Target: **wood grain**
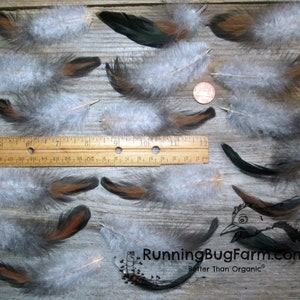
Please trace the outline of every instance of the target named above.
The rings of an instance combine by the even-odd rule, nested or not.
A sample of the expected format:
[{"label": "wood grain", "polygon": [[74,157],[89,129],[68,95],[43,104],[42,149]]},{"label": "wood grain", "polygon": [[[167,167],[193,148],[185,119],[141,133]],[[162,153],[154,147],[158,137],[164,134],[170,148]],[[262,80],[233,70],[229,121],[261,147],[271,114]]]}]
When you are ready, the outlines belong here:
[{"label": "wood grain", "polygon": [[[73,4],[80,5],[84,4],[90,6],[122,6],[149,5],[167,3],[173,3],[176,1],[168,0],[131,0],[129,4],[128,1],[110,0],[102,0],[100,4],[98,0],[90,0],[86,1],[78,0],[63,0],[59,1],[53,0],[44,1],[34,0],[25,0],[19,1],[15,0],[11,0],[6,2],[4,0],[0,4],[0,8],[4,9],[32,8],[36,8],[55,5],[60,4]],[[206,1],[201,1],[202,2],[214,4],[219,3],[217,4],[243,3],[246,1],[238,0],[208,0]],[[249,0],[248,3],[260,3],[273,2],[277,2],[277,0],[268,0],[270,1],[262,0]],[[194,0],[190,0],[189,3],[199,3],[200,1]],[[298,0],[294,0],[295,2]]]},{"label": "wood grain", "polygon": [[[137,205],[110,194],[100,186],[96,189],[77,196],[75,201],[64,206],[44,212],[35,213],[8,209],[2,211],[13,218],[49,220],[67,208],[81,204],[87,205],[92,210],[92,217],[86,228],[55,250],[52,255],[59,255],[60,251],[78,251],[89,248],[99,251],[103,257],[101,271],[81,289],[61,296],[49,297],[53,299],[130,299],[134,300],[149,299],[279,299],[298,299],[300,290],[297,280],[299,271],[299,260],[250,260],[238,258],[228,262],[216,259],[206,260],[202,266],[210,269],[200,271],[181,287],[170,291],[157,293],[141,290],[137,287],[124,284],[118,271],[113,263],[113,254],[99,232],[102,218],[105,212],[127,217],[138,222],[145,222],[150,226],[155,225],[162,230],[176,224],[200,230],[207,229],[210,221],[215,217],[219,218],[220,225],[215,235],[204,247],[216,251],[232,251],[237,248],[245,250],[242,246],[230,242],[231,237],[227,235],[220,236],[220,232],[230,223],[233,207],[242,203],[239,198],[233,191],[230,185],[234,184],[267,201],[277,201],[294,195],[290,187],[275,187],[272,183],[242,174],[231,164],[222,151],[220,143],[227,142],[247,160],[259,164],[269,164],[272,153],[272,143],[269,139],[249,138],[239,134],[228,125],[225,112],[218,108],[231,94],[214,82],[210,74],[216,66],[234,57],[247,54],[252,55],[259,61],[264,61],[265,52],[248,52],[234,44],[217,38],[206,28],[199,32],[197,39],[208,42],[210,46],[211,63],[206,73],[198,81],[187,85],[171,98],[175,105],[190,110],[195,111],[208,106],[200,106],[192,97],[193,86],[199,81],[208,81],[216,87],[216,99],[210,104],[215,108],[217,116],[191,134],[209,136],[210,154],[210,165],[219,170],[222,181],[221,188],[222,198],[204,205],[200,194],[198,206],[183,205],[179,207],[150,209],[142,203]],[[67,54],[74,53],[79,56],[100,56],[102,65],[85,78],[74,80],[73,85],[67,86],[71,91],[91,100],[100,98],[100,102],[92,106],[87,124],[81,133],[72,132],[68,134],[93,135],[103,135],[99,118],[100,112],[107,107],[123,101],[122,97],[111,88],[105,73],[104,62],[110,62],[117,56],[128,58],[138,58],[154,50],[136,44],[113,31],[95,18],[92,23],[90,30],[81,40],[50,47],[44,50],[48,53]],[[92,14],[106,9],[142,15],[148,18],[156,20],[165,16],[166,12],[158,0],[132,1],[118,1],[106,0],[70,1],[64,0],[59,3],[87,4]],[[150,168],[128,168],[98,167],[96,168],[62,168],[57,170],[74,174],[103,176],[123,180],[148,171]],[[208,20],[212,15],[234,8],[264,7],[269,1],[254,1],[216,0],[205,2],[209,3],[205,16]],[[34,14],[38,12],[36,8],[56,4],[57,1],[12,0],[0,2],[0,9],[18,10],[19,14]],[[176,277],[178,271],[185,271],[187,267],[183,262],[180,266],[169,264],[162,265],[151,261],[149,275],[160,275],[163,279]],[[0,281],[0,299],[25,299],[17,290]],[[18,134],[9,124],[0,119],[0,134],[5,136]],[[0,250],[1,261],[18,263],[23,260]],[[12,51],[4,40],[0,40],[0,53]],[[292,48],[282,47],[281,52],[299,53],[300,47]],[[242,272],[241,267],[255,267],[261,271]],[[154,173],[169,167],[159,169],[150,169]],[[249,212],[249,217],[256,218],[256,214]],[[277,55],[281,53],[276,50],[273,54]],[[272,222],[265,217],[264,222]]]}]

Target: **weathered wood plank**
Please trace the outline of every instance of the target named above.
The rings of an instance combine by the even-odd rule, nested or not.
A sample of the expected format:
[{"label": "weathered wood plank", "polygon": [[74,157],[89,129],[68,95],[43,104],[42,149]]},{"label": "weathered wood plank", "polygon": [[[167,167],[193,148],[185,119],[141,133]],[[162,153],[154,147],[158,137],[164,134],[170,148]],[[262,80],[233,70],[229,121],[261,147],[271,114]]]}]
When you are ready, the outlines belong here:
[{"label": "weathered wood plank", "polygon": [[[168,0],[163,1],[161,0],[131,0],[130,2],[121,0],[122,1],[116,0],[102,0],[101,2],[97,0],[89,0],[85,1],[77,0],[63,0],[59,1],[53,0],[42,1],[36,0],[21,0],[23,1],[12,0],[6,1],[2,0],[0,4],[0,8],[4,9],[29,8],[35,8],[48,6],[60,4],[74,4],[79,5],[83,4],[90,6],[118,6],[141,5],[149,5],[167,3],[173,3],[176,1]],[[217,3],[222,4],[239,3],[243,3],[246,1],[238,0],[208,0],[204,3],[213,3],[211,4]],[[277,2],[277,0],[268,0],[270,1],[262,0],[249,0],[248,3],[260,3],[273,2]],[[191,0],[187,2],[194,3],[200,3],[196,0]],[[291,0],[296,2],[298,0]],[[290,0],[285,2],[291,2]]]},{"label": "weathered wood plank", "polygon": [[[134,286],[124,284],[119,273],[113,263],[113,255],[99,232],[102,216],[107,212],[130,218],[139,222],[146,222],[150,227],[154,224],[163,230],[175,224],[180,224],[201,230],[206,229],[212,217],[218,217],[220,222],[219,228],[213,238],[203,247],[215,251],[233,251],[238,248],[246,250],[235,243],[230,243],[231,237],[218,235],[230,223],[233,207],[242,202],[230,186],[234,184],[268,201],[283,199],[294,195],[290,188],[280,187],[275,188],[272,183],[247,176],[239,172],[226,158],[220,147],[220,143],[226,142],[238,151],[246,160],[261,164],[269,164],[272,152],[270,139],[247,138],[230,128],[226,119],[226,113],[219,108],[223,100],[230,96],[229,92],[213,82],[210,74],[216,66],[236,56],[245,54],[245,50],[232,43],[216,38],[206,27],[196,38],[210,43],[212,62],[207,71],[198,81],[209,81],[215,85],[217,97],[211,105],[216,109],[217,117],[191,133],[208,135],[210,143],[210,164],[220,171],[222,182],[221,186],[222,198],[211,203],[197,206],[183,205],[179,207],[150,209],[142,204],[137,205],[112,195],[100,187],[83,195],[78,195],[75,201],[64,206],[44,212],[35,213],[9,209],[0,211],[12,217],[46,221],[55,217],[62,211],[70,207],[82,204],[89,206],[92,212],[92,217],[87,227],[55,250],[52,255],[58,255],[66,251],[79,251],[85,249],[98,250],[103,258],[101,271],[81,289],[61,296],[54,296],[49,299],[116,299],[120,298],[137,299],[229,299],[297,299],[300,291],[297,281],[299,269],[299,260],[263,260],[259,259],[249,260],[239,257],[230,261],[207,259],[202,265],[209,268],[207,272],[199,271],[182,287],[170,291],[156,293],[141,290]],[[85,78],[74,81],[73,85],[67,88],[90,100],[100,98],[100,102],[92,107],[86,126],[80,134],[92,135],[103,134],[99,120],[100,112],[106,107],[123,101],[122,97],[111,88],[106,77],[104,65],[116,56],[128,58],[137,58],[153,50],[136,44],[112,30],[95,18],[88,33],[81,40],[43,49],[49,53],[100,56],[102,65]],[[96,13],[104,8],[119,11],[142,15],[151,19],[159,19],[166,14],[161,5],[154,5],[162,1],[130,1],[130,5],[125,1],[65,1],[59,3],[83,3],[89,5],[92,13]],[[129,181],[128,172],[136,175],[145,172],[145,168],[135,168],[129,169],[108,167],[106,168],[60,168],[61,172],[67,172],[109,177]],[[196,110],[204,109],[208,106],[201,106],[192,99],[192,90],[196,81],[183,88],[171,98],[174,104],[185,109]],[[0,7],[8,9],[20,9],[19,13],[36,13],[39,11],[26,9],[54,4],[54,1],[2,1]],[[162,265],[156,261],[151,263],[148,271],[150,275],[160,275],[162,279],[177,277],[177,266],[173,264]],[[204,16],[208,17],[235,7],[238,1],[215,1],[210,2]],[[17,290],[0,281],[0,299],[25,299]],[[0,124],[0,135],[12,135],[16,134],[12,127],[1,119]],[[24,260],[4,251],[0,251],[2,261],[17,263]],[[249,1],[243,4],[239,3],[239,7],[251,7],[254,2],[256,7],[260,5],[265,6],[267,1]],[[0,53],[12,51],[5,41],[0,40]],[[248,53],[262,62],[266,56],[264,52]],[[281,52],[299,53],[300,47],[293,48],[283,47]],[[241,267],[257,267],[260,271],[242,272]],[[257,217],[257,214],[247,211],[249,219]],[[187,268],[184,261],[179,270],[185,272]],[[272,221],[268,218],[264,218],[264,225]],[[150,169],[155,173],[162,169]],[[199,204],[203,199],[199,194]]]}]

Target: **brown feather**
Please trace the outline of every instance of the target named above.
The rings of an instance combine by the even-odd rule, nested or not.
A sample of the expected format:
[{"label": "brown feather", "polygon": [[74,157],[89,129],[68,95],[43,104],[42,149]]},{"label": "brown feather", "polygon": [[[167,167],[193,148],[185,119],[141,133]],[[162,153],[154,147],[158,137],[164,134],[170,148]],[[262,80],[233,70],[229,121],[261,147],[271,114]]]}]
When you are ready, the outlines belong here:
[{"label": "brown feather", "polygon": [[134,200],[139,200],[144,199],[147,193],[147,189],[143,188],[144,187],[138,186],[130,185],[126,183],[122,184],[113,183],[112,181],[105,177],[104,176],[101,180],[101,184],[104,188],[110,192],[115,194],[125,199]]},{"label": "brown feather", "polygon": [[272,203],[268,203],[261,200],[260,199],[249,195],[241,189],[233,185],[232,187],[234,190],[242,199],[247,205],[248,206],[254,209],[263,209],[267,207],[268,206],[272,205]]},{"label": "brown feather", "polygon": [[18,270],[9,265],[2,263],[0,263],[0,279],[6,281],[15,286],[21,286],[31,281],[30,277],[26,274],[26,272],[22,270]]},{"label": "brown feather", "polygon": [[263,201],[260,199],[250,195],[245,192],[241,189],[235,186],[231,186],[238,195],[239,195],[246,205],[255,211],[264,215],[274,217],[280,217],[290,215],[299,210],[300,208],[300,203],[297,205],[289,209],[284,209],[284,202],[282,203],[271,203]]},{"label": "brown feather", "polygon": [[63,77],[81,77],[86,75],[93,70],[99,66],[100,66],[101,62],[99,58],[97,57],[80,57],[71,61],[64,65],[61,72]]},{"label": "brown feather", "polygon": [[93,189],[99,185],[99,181],[97,177],[78,178],[70,176],[71,177],[65,177],[58,181],[53,182],[48,188],[48,192],[53,199],[61,201],[68,202],[72,200],[66,196],[70,195],[74,195],[78,193],[87,191]]},{"label": "brown feather", "polygon": [[184,129],[188,128],[190,129],[195,128],[210,119],[214,117],[215,117],[215,110],[211,107],[207,109],[207,110],[192,114],[176,113],[172,115],[171,120],[172,123],[179,128]]},{"label": "brown feather", "polygon": [[12,34],[13,33],[18,30],[18,27],[14,24],[13,20],[3,13],[0,12],[0,35],[4,37],[5,38],[10,38]]},{"label": "brown feather", "polygon": [[111,85],[115,90],[123,95],[129,95],[133,94],[136,88],[131,82],[125,79],[126,77],[121,70],[121,63],[118,57],[117,57],[114,62],[113,69],[107,62],[106,65],[106,72]]},{"label": "brown feather", "polygon": [[246,12],[237,11],[233,11],[228,13],[217,15],[212,19],[210,23],[210,27],[214,34],[219,37],[232,41],[241,42],[239,41],[244,41],[249,33],[251,27],[255,21],[253,17],[250,13]]},{"label": "brown feather", "polygon": [[176,24],[171,22],[165,21],[159,21],[154,23],[154,26],[163,32],[170,36],[176,36],[175,41],[186,39],[188,32],[189,31],[185,28],[181,28]]},{"label": "brown feather", "polygon": [[72,236],[85,227],[89,220],[91,216],[91,213],[88,207],[82,205],[76,207],[65,214],[62,214],[59,220],[56,230],[48,234],[47,238],[48,240],[58,242],[56,241],[61,241]]},{"label": "brown feather", "polygon": [[4,99],[0,99],[0,114],[6,121],[11,122],[23,122],[27,120],[27,118],[21,113],[15,110],[11,104],[12,103],[8,100]]},{"label": "brown feather", "polygon": [[293,65],[287,69],[286,74],[291,80],[293,82],[297,85],[299,85],[300,77],[300,64],[297,64]]}]

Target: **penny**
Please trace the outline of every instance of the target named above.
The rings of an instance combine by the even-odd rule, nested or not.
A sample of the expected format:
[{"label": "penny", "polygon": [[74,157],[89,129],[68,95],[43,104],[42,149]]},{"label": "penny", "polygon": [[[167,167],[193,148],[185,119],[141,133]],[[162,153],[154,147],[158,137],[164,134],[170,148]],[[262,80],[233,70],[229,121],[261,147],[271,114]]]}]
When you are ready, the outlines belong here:
[{"label": "penny", "polygon": [[202,104],[207,104],[211,102],[214,99],[215,95],[215,89],[213,85],[207,82],[200,82],[194,87],[193,92],[193,96],[196,101]]}]

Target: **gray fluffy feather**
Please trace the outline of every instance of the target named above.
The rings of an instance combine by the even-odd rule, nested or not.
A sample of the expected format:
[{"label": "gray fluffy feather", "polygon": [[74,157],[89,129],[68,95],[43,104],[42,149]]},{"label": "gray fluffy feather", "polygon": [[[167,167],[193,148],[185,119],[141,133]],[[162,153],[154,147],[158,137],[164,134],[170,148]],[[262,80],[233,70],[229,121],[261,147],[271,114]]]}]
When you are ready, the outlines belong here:
[{"label": "gray fluffy feather", "polygon": [[201,206],[210,203],[217,203],[220,198],[221,176],[219,172],[216,169],[209,165],[196,164],[194,165],[189,165],[167,166],[157,172],[150,170],[147,172],[136,174],[136,172],[128,173],[128,172],[123,176],[127,179],[124,181],[130,185],[137,185],[146,189],[145,199],[139,199],[144,200],[156,207],[160,204],[164,206],[176,205],[177,206],[196,205]]},{"label": "gray fluffy feather", "polygon": [[255,22],[250,32],[252,36],[249,41],[250,44],[259,48],[264,47],[266,48],[272,46],[282,46],[299,43],[300,37],[299,25],[300,13],[300,3],[288,3],[273,6],[260,13],[253,14],[255,19]]},{"label": "gray fluffy feather", "polygon": [[1,76],[0,87],[0,94],[5,95],[20,94],[24,92],[37,92],[41,90],[45,93],[47,90],[57,90],[67,78],[63,76],[61,72],[64,65],[71,60],[71,56],[66,56],[62,57],[58,56],[39,55],[19,54],[0,54],[0,61]]},{"label": "gray fluffy feather", "polygon": [[100,117],[103,131],[108,135],[119,135],[123,136],[130,135],[140,136],[145,135],[153,136],[158,135],[180,135],[186,132],[183,128],[179,128],[172,120],[172,115],[179,113],[188,113],[170,105],[167,108],[167,105],[162,103],[159,106],[152,103],[130,101],[111,105],[102,111]]},{"label": "gray fluffy feather", "polygon": [[49,45],[64,41],[71,41],[83,35],[89,28],[91,20],[87,7],[76,5],[59,5],[51,8],[45,8],[40,10],[39,14],[35,16],[29,15],[18,15],[15,22],[17,29],[9,35],[9,40],[11,43],[19,48],[30,50],[34,45]]},{"label": "gray fluffy feather", "polygon": [[72,93],[64,92],[57,93],[53,92],[54,93],[37,94],[32,96],[24,94],[16,99],[13,103],[13,107],[25,117],[25,120],[13,123],[14,127],[17,129],[19,134],[26,135],[37,135],[35,136],[50,135],[63,134],[69,131],[78,131],[82,130],[89,111],[89,106],[84,106],[80,108],[75,108],[85,103],[82,98]]},{"label": "gray fluffy feather", "polygon": [[184,4],[172,4],[174,5],[170,5],[170,13],[172,21],[177,24],[188,30],[189,36],[193,36],[199,29],[202,25],[204,27],[203,21],[201,15],[202,10],[203,12],[203,6],[199,7],[196,7],[196,5]]},{"label": "gray fluffy feather", "polygon": [[62,203],[73,200],[71,196],[66,196],[59,199],[52,199],[49,189],[52,183],[70,178],[67,174],[65,177],[59,172],[51,171],[44,169],[20,168],[0,168],[0,208],[11,208],[34,211],[37,210],[46,210],[51,207],[55,207]]},{"label": "gray fluffy feather", "polygon": [[206,43],[198,42],[190,42],[182,41],[175,44],[166,49],[156,51],[153,56],[145,56],[142,61],[135,62],[133,67],[126,66],[125,64],[119,64],[118,73],[125,80],[134,86],[134,90],[130,92],[130,94],[126,96],[144,99],[152,98],[153,99],[170,95],[186,84],[200,78],[207,68],[210,61],[208,54],[208,46]]},{"label": "gray fluffy feather", "polygon": [[101,112],[100,118],[102,125],[102,127],[106,134],[111,135],[157,135],[162,132],[170,130],[167,126],[171,124],[168,121],[168,114],[164,107],[160,108],[149,103],[141,103],[127,102],[129,103],[113,104],[109,106]]},{"label": "gray fluffy feather", "polygon": [[55,256],[50,257],[49,261],[41,261],[32,265],[27,265],[23,264],[18,266],[12,266],[14,269],[30,278],[30,281],[17,285],[18,288],[22,288],[22,293],[38,296],[60,295],[71,292],[80,288],[93,276],[98,273],[101,266],[101,261],[102,259],[98,251],[83,250],[85,251],[76,251],[76,253],[72,251],[65,253],[60,253]]},{"label": "gray fluffy feather", "polygon": [[0,224],[1,228],[0,235],[0,246],[3,250],[7,250],[15,254],[19,254],[24,256],[28,256],[32,253],[33,257],[34,256],[39,254],[39,250],[42,251],[44,247],[40,244],[41,240],[37,238],[37,236],[31,232],[30,233],[30,228],[34,231],[34,228],[29,227],[29,228],[24,226],[21,221],[11,220],[7,219],[2,213],[0,216]]},{"label": "gray fluffy feather", "polygon": [[265,99],[254,94],[248,93],[241,93],[232,96],[228,102],[229,105],[227,117],[231,125],[242,133],[247,136],[261,136],[281,139],[296,136],[300,131],[299,125],[300,117],[299,112],[292,110],[287,104],[271,103]]},{"label": "gray fluffy feather", "polygon": [[150,190],[147,199],[150,201],[160,201],[171,204],[180,205],[187,205],[192,204],[203,205],[206,203],[216,203],[220,198],[220,174],[213,168],[209,165],[184,165],[180,166],[176,166],[166,167],[165,169],[154,176],[145,176],[145,181],[149,183],[146,187]]},{"label": "gray fluffy feather", "polygon": [[55,244],[50,242],[46,238],[47,233],[51,232],[51,229],[55,231],[56,224],[52,223],[45,223],[33,221],[19,220],[7,218],[2,214],[0,214],[0,225],[1,229],[0,234],[0,248],[1,248],[14,254],[26,257],[33,257],[45,255]]},{"label": "gray fluffy feather", "polygon": [[288,90],[293,84],[286,74],[287,69],[292,63],[287,60],[275,61],[265,60],[263,63],[253,59],[249,59],[242,57],[244,58],[237,58],[217,68],[213,74],[216,81],[232,91],[249,90],[253,89],[267,93],[282,94]]},{"label": "gray fluffy feather", "polygon": [[103,225],[100,231],[113,251],[115,253],[121,257],[126,257],[127,251],[134,251],[137,256],[142,256],[144,247],[153,250],[175,251],[183,248],[183,249],[192,251],[198,249],[202,244],[208,240],[218,227],[218,219],[214,219],[211,224],[210,229],[206,232],[198,232],[194,229],[191,233],[185,226],[175,226],[167,231],[163,232],[161,228],[134,221],[131,219],[125,218],[119,215],[106,214],[103,218]]},{"label": "gray fluffy feather", "polygon": [[0,170],[1,185],[0,202],[0,207],[13,207],[25,209],[39,209],[57,205],[56,201],[52,199],[47,191],[47,188],[50,182],[47,183],[47,180],[52,177],[50,172],[39,171],[31,169],[4,168]]}]

